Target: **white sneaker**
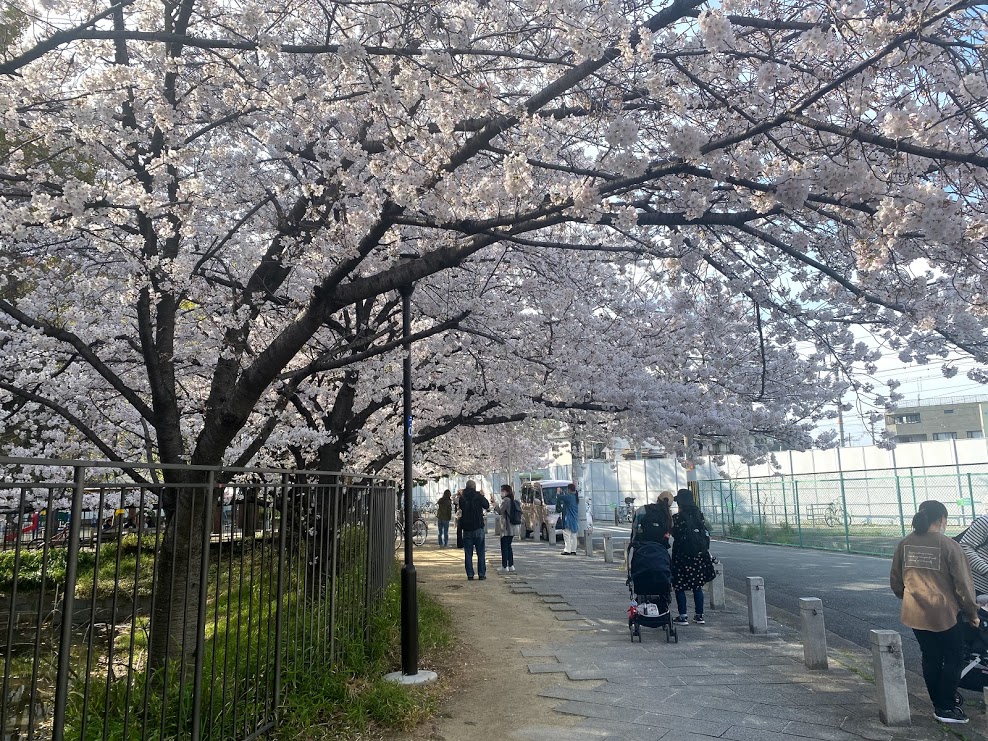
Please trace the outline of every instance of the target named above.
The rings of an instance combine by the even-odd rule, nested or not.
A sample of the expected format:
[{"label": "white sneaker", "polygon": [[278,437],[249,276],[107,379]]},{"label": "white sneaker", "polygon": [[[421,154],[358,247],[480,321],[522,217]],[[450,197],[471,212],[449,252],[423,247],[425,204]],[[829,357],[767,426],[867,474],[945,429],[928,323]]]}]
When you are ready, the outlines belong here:
[{"label": "white sneaker", "polygon": [[506,567],[500,567],[497,569],[498,573],[503,574],[508,572],[508,568]]},{"label": "white sneaker", "polygon": [[516,570],[514,566],[509,566],[508,569],[509,572],[515,572]]}]

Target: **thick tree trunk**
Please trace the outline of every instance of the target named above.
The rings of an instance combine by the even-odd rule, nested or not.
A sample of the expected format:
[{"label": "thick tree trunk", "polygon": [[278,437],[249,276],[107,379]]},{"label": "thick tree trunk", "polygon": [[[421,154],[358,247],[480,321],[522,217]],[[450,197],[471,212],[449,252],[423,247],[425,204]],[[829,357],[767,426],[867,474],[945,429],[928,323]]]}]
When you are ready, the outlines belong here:
[{"label": "thick tree trunk", "polygon": [[191,476],[202,477],[202,481],[186,480],[168,488],[163,499],[166,523],[156,558],[149,645],[149,665],[155,669],[164,667],[170,660],[178,660],[182,671],[191,671],[198,632],[198,610],[201,586],[206,575],[201,573],[201,559],[205,532],[208,527],[209,501],[204,472],[192,472]]}]

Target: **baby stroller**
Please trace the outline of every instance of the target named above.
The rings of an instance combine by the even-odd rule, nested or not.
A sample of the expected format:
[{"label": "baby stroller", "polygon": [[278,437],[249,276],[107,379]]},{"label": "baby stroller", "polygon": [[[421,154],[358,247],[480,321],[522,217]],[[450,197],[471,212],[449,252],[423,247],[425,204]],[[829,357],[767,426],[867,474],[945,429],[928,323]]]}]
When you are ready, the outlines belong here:
[{"label": "baby stroller", "polygon": [[962,629],[965,646],[965,660],[958,687],[980,693],[988,686],[988,607],[984,605],[985,597],[979,597],[979,604],[980,627],[976,628],[961,618]]},{"label": "baby stroller", "polygon": [[668,544],[652,542],[632,542],[628,549],[629,572],[626,582],[631,594],[631,604],[628,610],[628,622],[632,643],[636,638],[641,642],[641,627],[663,628],[667,642],[674,641],[678,644],[678,634],[670,613],[671,595],[671,562]]}]

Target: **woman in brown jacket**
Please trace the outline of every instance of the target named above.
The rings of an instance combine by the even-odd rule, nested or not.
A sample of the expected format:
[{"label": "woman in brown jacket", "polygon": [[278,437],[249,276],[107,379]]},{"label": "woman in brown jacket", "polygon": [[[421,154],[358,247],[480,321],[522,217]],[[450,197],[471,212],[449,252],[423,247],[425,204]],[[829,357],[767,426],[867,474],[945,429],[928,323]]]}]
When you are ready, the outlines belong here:
[{"label": "woman in brown jacket", "polygon": [[945,723],[967,723],[968,719],[955,700],[963,659],[962,627],[958,622],[960,613],[974,625],[978,626],[978,614],[970,570],[963,551],[958,543],[944,535],[948,513],[942,502],[930,500],[922,503],[912,522],[914,531],[899,543],[894,554],[890,578],[892,591],[902,600],[901,617],[902,623],[913,629],[921,650],[923,675],[934,709],[934,718]]}]

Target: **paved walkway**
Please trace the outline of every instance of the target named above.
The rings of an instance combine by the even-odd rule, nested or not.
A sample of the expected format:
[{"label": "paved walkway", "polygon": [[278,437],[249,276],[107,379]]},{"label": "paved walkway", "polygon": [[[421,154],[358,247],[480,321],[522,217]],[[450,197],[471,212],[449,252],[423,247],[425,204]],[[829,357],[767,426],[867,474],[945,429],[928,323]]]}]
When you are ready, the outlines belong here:
[{"label": "paved walkway", "polygon": [[873,683],[832,661],[829,672],[810,672],[802,666],[802,648],[791,628],[772,622],[769,636],[753,636],[748,632],[746,606],[730,595],[726,609],[706,611],[707,624],[679,627],[679,643],[666,643],[662,630],[643,629],[642,643],[631,643],[625,611],[629,603],[622,566],[580,556],[560,556],[557,548],[521,546],[515,550],[519,558],[518,572],[502,576],[490,569],[487,575],[519,594],[530,594],[572,630],[572,639],[521,652],[529,659],[529,673],[558,673],[560,682],[540,693],[559,702],[554,711],[583,718],[576,727],[554,728],[544,716],[511,732],[511,737],[523,741],[618,741],[632,740],[705,741],[716,738],[738,741],[780,741],[784,739],[819,739],[823,741],[878,741],[962,738],[981,739],[986,717],[980,707],[969,708],[973,717],[969,725],[944,727],[929,716],[927,705],[913,700],[913,726],[894,730],[879,723]]}]

